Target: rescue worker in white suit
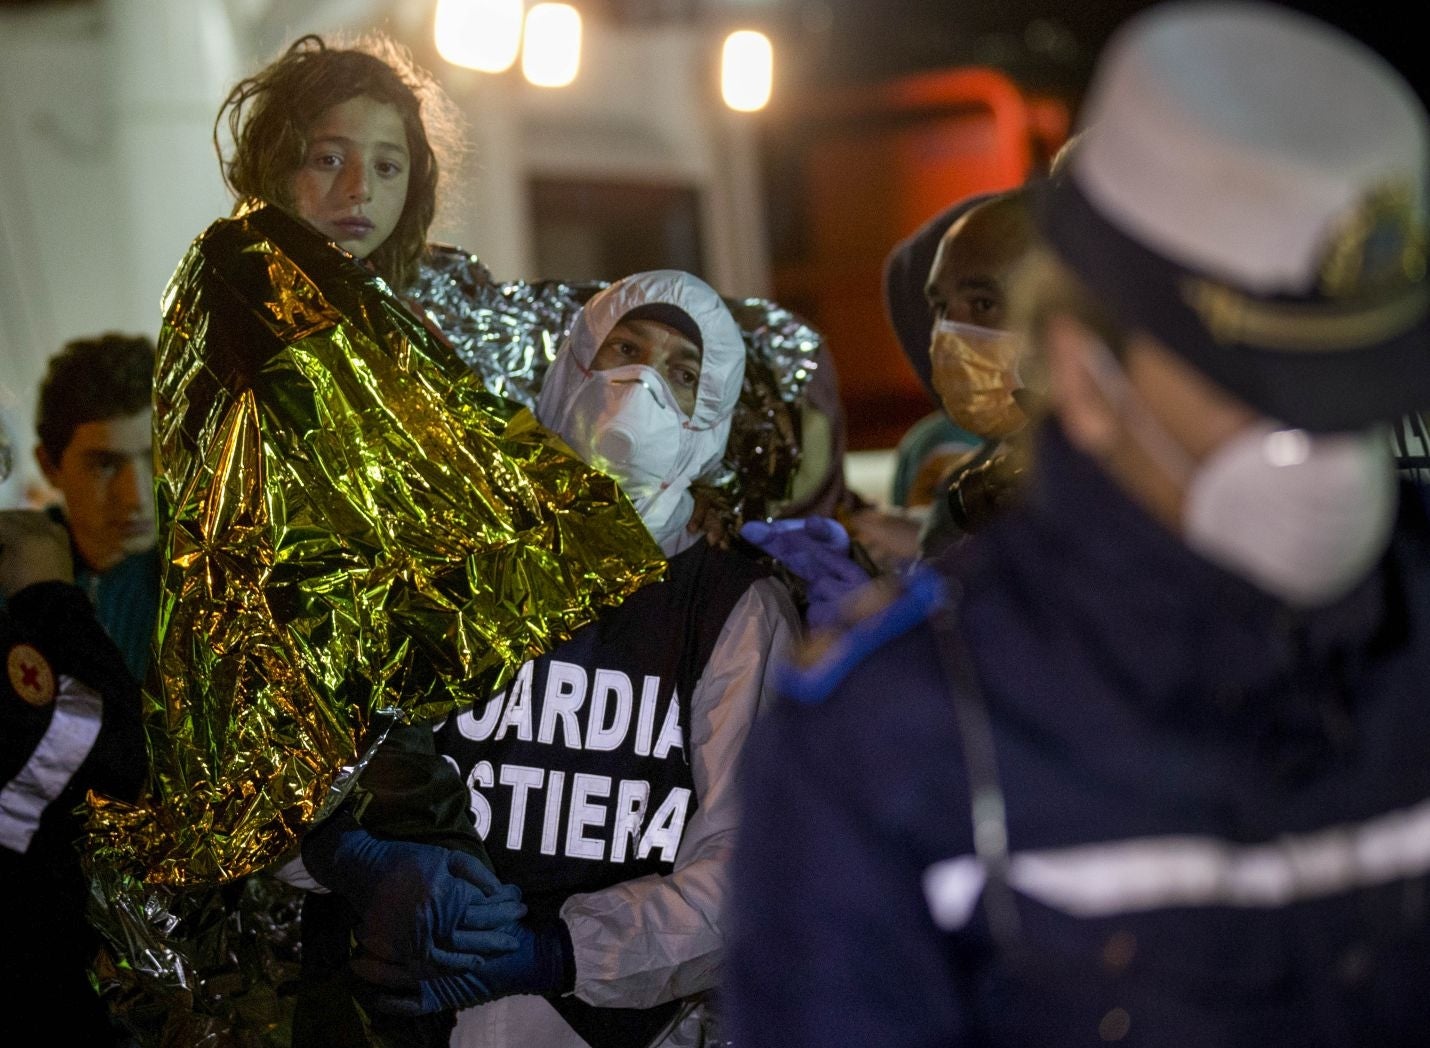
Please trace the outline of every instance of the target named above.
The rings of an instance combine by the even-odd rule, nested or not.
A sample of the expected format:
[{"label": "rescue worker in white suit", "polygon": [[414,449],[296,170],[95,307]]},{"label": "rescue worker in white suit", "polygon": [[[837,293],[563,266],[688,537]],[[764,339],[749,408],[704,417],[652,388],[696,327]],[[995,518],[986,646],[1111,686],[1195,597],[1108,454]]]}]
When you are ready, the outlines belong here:
[{"label": "rescue worker in white suit", "polygon": [[735,828],[737,771],[750,727],[772,696],[772,668],[783,659],[800,626],[791,595],[744,542],[722,550],[686,528],[694,509],[689,483],[721,461],[741,387],[746,353],[739,329],[715,290],[687,272],[657,271],[628,276],[594,296],[579,313],[543,384],[536,415],[589,462],[616,477],[670,560],[666,578],[646,586],[560,647],[524,666],[509,688],[439,728],[436,745],[458,768],[471,790],[472,810],[499,877],[520,887],[543,961],[533,967],[500,957],[481,972],[494,1000],[461,1012],[451,1044],[464,1048],[525,1044],[564,1048],[693,1043],[703,1018],[689,1001],[716,988],[724,947],[721,913]]}]

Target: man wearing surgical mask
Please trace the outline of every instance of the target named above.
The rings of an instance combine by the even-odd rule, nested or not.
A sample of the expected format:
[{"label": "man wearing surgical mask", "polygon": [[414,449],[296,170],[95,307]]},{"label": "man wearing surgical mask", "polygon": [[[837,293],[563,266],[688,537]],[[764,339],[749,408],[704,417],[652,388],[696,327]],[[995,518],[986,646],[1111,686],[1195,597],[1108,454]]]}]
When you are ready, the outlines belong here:
[{"label": "man wearing surgical mask", "polygon": [[944,212],[892,252],[886,265],[885,288],[890,320],[912,367],[942,407],[917,422],[899,443],[893,487],[894,500],[899,506],[919,507],[912,513],[866,508],[846,516],[849,531],[882,569],[901,573],[916,559],[935,556],[981,525],[991,513],[1011,498],[1025,463],[1021,440],[1032,399],[1023,384],[1024,365],[1020,342],[1007,332],[1009,286],[1034,240],[1023,189],[972,198]]},{"label": "man wearing surgical mask", "polygon": [[1430,914],[1423,902],[1430,887],[1430,520],[1420,499],[1398,483],[1387,424],[1430,406],[1429,117],[1405,78],[1357,39],[1284,5],[1246,0],[1185,0],[1152,6],[1125,23],[1102,54],[1081,114],[1086,129],[1063,173],[1032,191],[1041,247],[1018,281],[1014,320],[1046,366],[1046,406],[1030,434],[1037,456],[1016,503],[798,662],[752,744],[733,887],[727,996],[741,1048],[842,1044],[1015,1046],[1114,1043],[1157,1045],[1425,1045],[1430,1027]]},{"label": "man wearing surgical mask", "polygon": [[723,550],[687,528],[694,506],[689,483],[721,462],[742,382],[747,351],[738,327],[716,291],[687,272],[657,271],[628,276],[595,295],[578,313],[543,382],[535,415],[586,460],[616,480],[670,560],[664,580],[645,586],[557,649],[523,666],[508,689],[439,728],[436,743],[469,784],[472,814],[500,877],[519,886],[529,911],[517,933],[523,944],[511,957],[486,963],[479,974],[495,1000],[461,1012],[451,1043],[458,1048],[527,1044],[558,1048],[697,1043],[699,1030],[711,1034],[711,996],[723,952],[723,909],[735,824],[735,778],[749,729],[773,695],[773,668],[783,661],[800,625],[789,592],[743,542]]},{"label": "man wearing surgical mask", "polygon": [[1033,396],[1027,385],[1030,371],[1022,339],[1007,330],[1010,320],[1009,289],[1019,267],[1032,248],[1035,236],[1023,189],[983,201],[951,225],[939,243],[925,292],[934,320],[930,348],[931,380],[951,422],[984,441],[978,451],[947,463],[936,485],[939,494],[921,536],[921,550],[926,557],[948,546],[957,536],[974,531],[1015,496],[1027,459],[1026,435]]}]

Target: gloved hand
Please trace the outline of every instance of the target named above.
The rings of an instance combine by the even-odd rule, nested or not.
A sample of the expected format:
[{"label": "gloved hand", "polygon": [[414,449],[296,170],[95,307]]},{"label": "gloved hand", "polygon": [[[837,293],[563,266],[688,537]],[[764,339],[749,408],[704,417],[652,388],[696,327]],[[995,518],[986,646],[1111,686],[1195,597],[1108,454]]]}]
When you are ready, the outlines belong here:
[{"label": "gloved hand", "polygon": [[492,999],[481,977],[475,971],[436,977],[409,984],[401,980],[391,986],[380,983],[366,989],[360,996],[368,1008],[390,1014],[411,1017],[447,1010],[454,1011],[484,1003]]},{"label": "gloved hand", "polygon": [[527,912],[514,886],[503,886],[493,873],[472,855],[440,846],[374,838],[348,814],[342,812],[307,834],[302,845],[303,863],[316,880],[348,901],[359,914],[355,934],[360,950],[353,963],[355,973],[366,978],[361,966],[377,966],[389,980],[400,971],[405,982],[475,971],[486,957],[515,950],[520,943],[509,927]]},{"label": "gloved hand", "polygon": [[849,535],[838,522],[829,517],[810,516],[777,520],[770,522],[756,520],[745,523],[740,532],[742,537],[785,565],[788,570],[805,582],[808,605],[807,620],[811,626],[823,626],[837,622],[840,603],[843,598],[869,581],[869,574],[851,559]]},{"label": "gloved hand", "polygon": [[565,993],[572,988],[575,973],[574,954],[568,929],[564,921],[558,919],[539,925],[526,921],[516,922],[505,930],[512,933],[518,941],[514,950],[484,961],[480,974],[493,998],[514,994],[534,994],[541,995]]},{"label": "gloved hand", "polygon": [[512,994],[554,995],[570,991],[574,982],[574,955],[565,922],[557,921],[539,926],[524,921],[515,923],[508,928],[519,944],[515,950],[483,960],[479,968],[473,971],[424,980],[414,985],[404,983],[401,977],[370,966],[364,969],[366,976],[380,987],[368,1003],[372,1008],[393,1014],[413,1016],[446,1009],[460,1009]]}]

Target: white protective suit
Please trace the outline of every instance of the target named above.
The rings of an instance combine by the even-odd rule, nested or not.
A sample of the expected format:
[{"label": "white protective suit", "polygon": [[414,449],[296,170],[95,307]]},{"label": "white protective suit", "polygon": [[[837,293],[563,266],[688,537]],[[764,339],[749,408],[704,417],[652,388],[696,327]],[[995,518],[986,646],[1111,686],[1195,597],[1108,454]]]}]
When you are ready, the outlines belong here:
[{"label": "white protective suit", "polygon": [[[682,585],[678,580],[747,573],[755,579],[735,598],[704,600],[700,581],[688,602],[703,630],[716,637],[691,690],[685,736],[698,806],[685,825],[670,873],[641,876],[567,898],[558,911],[570,931],[576,961],[575,998],[600,1008],[646,1008],[716,989],[724,948],[722,917],[736,827],[737,768],[753,722],[773,699],[773,669],[784,660],[800,629],[796,609],[783,583],[751,571],[742,553],[692,548],[705,539],[684,530],[693,506],[689,482],[721,460],[742,381],[746,351],[738,328],[713,288],[686,273],[662,271],[625,278],[593,298],[578,316],[549,371],[538,400],[537,417],[560,434],[567,407],[592,373],[588,367],[609,331],[631,310],[654,301],[676,305],[697,323],[704,343],[695,406],[662,497],[681,501],[664,534],[656,536],[672,560],[672,580],[652,584],[645,599],[616,609],[541,660],[577,660],[591,677],[631,655],[583,647],[583,634],[616,623],[636,623],[640,632],[660,634],[663,622],[646,629],[662,587]],[[455,1048],[586,1048],[587,1044],[544,997],[512,996],[461,1012],[451,1042]],[[453,725],[437,735],[439,748],[453,757],[472,789],[475,807],[501,804],[500,790],[474,781],[473,762],[486,759],[505,729],[473,728],[476,719],[498,723],[479,708],[465,725]],[[659,1045],[697,1045],[704,1016],[699,1007],[684,1012]],[[582,768],[583,754],[552,753],[552,767]],[[540,723],[544,690],[532,687],[530,716]],[[494,832],[487,839],[499,872],[502,866],[502,842]],[[682,637],[681,627],[667,626],[671,641]]]}]

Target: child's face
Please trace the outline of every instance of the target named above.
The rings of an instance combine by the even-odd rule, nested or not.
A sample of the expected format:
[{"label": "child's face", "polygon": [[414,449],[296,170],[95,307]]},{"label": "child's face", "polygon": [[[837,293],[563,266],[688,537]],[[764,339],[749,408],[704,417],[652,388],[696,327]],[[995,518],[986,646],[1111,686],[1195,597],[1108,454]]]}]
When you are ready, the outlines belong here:
[{"label": "child's face", "polygon": [[357,258],[365,258],[380,247],[397,226],[405,204],[411,164],[403,122],[396,107],[362,95],[333,106],[322,113],[311,128],[309,149],[303,163],[293,176],[290,191],[296,214]]}]

